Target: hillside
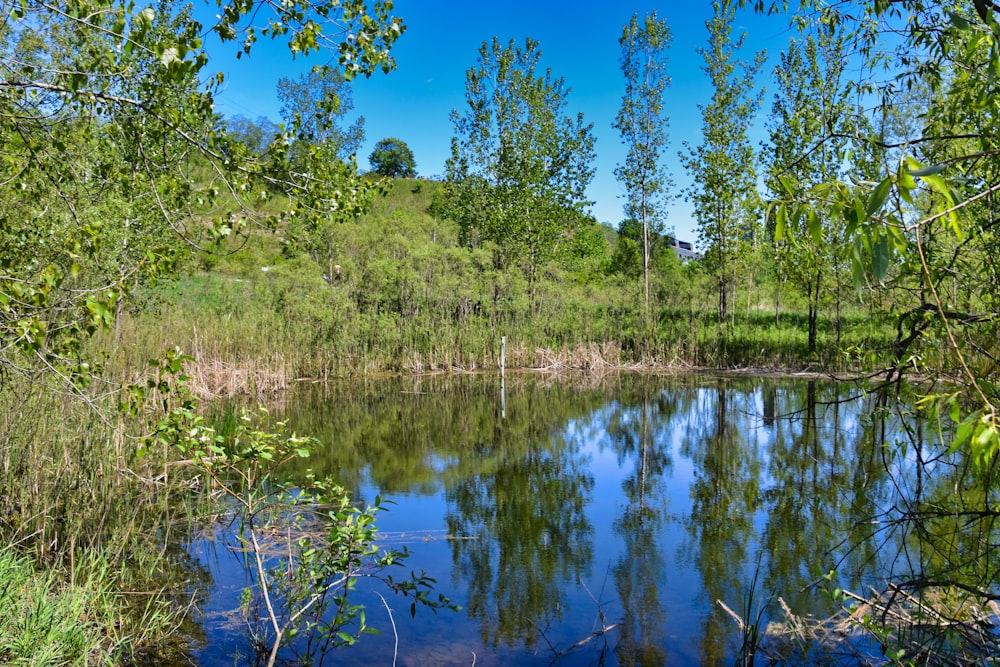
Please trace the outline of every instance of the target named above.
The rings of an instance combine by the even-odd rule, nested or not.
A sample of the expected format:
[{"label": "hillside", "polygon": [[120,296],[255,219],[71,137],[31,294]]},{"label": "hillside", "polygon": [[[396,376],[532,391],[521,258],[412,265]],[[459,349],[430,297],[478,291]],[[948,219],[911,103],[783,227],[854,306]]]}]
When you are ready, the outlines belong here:
[{"label": "hillside", "polygon": [[628,254],[631,241],[592,221],[545,264],[534,286],[517,266],[498,269],[489,244],[460,244],[458,225],[439,214],[443,184],[429,180],[397,179],[362,218],[290,238],[285,230],[256,229],[246,236],[196,254],[182,278],[148,293],[142,308],[121,325],[118,335],[128,337],[133,355],[147,355],[174,344],[199,360],[193,372],[202,393],[267,392],[286,385],[294,378],[332,378],[379,372],[405,373],[471,371],[497,367],[501,336],[507,338],[507,368],[603,368],[629,365],[811,368],[845,368],[853,362],[839,353],[849,345],[874,349],[886,345],[886,333],[871,329],[870,319],[845,307],[838,332],[835,321],[823,320],[823,356],[808,356],[803,318],[786,295],[776,319],[773,282],[762,276],[735,318],[725,339],[720,337],[709,285],[698,262],[680,264],[673,249],[664,244],[656,258],[653,275],[654,321],[644,325],[636,257]]}]

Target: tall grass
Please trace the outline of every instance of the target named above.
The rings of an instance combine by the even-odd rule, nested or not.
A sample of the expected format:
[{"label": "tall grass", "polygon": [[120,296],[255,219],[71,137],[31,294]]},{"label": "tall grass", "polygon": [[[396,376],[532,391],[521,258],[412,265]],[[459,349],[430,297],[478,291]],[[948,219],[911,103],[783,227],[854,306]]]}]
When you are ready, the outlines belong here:
[{"label": "tall grass", "polygon": [[168,479],[164,458],[154,450],[141,457],[135,427],[116,409],[116,389],[111,381],[95,381],[77,397],[44,377],[9,377],[0,398],[0,545],[0,661],[24,664],[97,664],[130,660],[136,652],[156,651],[174,634],[180,619],[175,602],[195,576],[178,556],[180,542],[190,529],[194,506],[186,480],[172,473]]},{"label": "tall grass", "polygon": [[[716,315],[713,283],[700,267],[666,260],[654,276],[654,307],[647,318],[636,279],[606,272],[607,256],[564,259],[547,265],[532,288],[517,266],[502,270],[494,265],[490,247],[461,247],[455,224],[431,214],[439,183],[400,180],[365,218],[337,227],[333,259],[342,272],[330,277],[328,256],[314,258],[304,249],[290,253],[274,234],[264,231],[201,255],[188,274],[171,284],[145,293],[143,307],[125,318],[105,347],[126,348],[121,368],[141,368],[144,360],[166,347],[178,346],[198,360],[188,371],[200,395],[271,395],[299,378],[337,378],[383,372],[416,373],[496,369],[501,337],[507,338],[507,367],[541,368],[555,366],[575,368],[636,365],[858,371],[886,359],[893,332],[856,304],[845,303],[838,328],[830,319],[821,321],[817,353],[809,352],[804,313],[786,309],[776,318],[772,303],[775,290],[760,281],[731,320],[720,327]],[[796,304],[787,293],[782,303]]]},{"label": "tall grass", "polygon": [[72,571],[66,572],[58,567],[39,572],[30,558],[18,555],[8,547],[0,550],[0,625],[0,662],[13,664],[52,665],[78,664],[83,665],[114,664],[128,661],[153,646],[166,632],[177,627],[179,616],[166,602],[153,599],[138,611],[119,592],[120,573],[115,573],[106,559],[92,555],[74,564]]}]

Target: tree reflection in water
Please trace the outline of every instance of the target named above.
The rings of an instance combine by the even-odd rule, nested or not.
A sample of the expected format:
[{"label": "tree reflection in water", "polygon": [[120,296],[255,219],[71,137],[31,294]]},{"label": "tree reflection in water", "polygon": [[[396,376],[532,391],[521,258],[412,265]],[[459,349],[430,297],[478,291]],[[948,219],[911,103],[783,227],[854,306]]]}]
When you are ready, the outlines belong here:
[{"label": "tree reflection in water", "polygon": [[[960,556],[996,552],[995,527],[985,518],[966,531],[957,515],[933,514],[920,534],[901,514],[953,503],[958,462],[932,457],[918,422],[880,421],[874,397],[850,397],[853,386],[806,380],[730,377],[616,375],[585,379],[509,374],[506,419],[501,413],[498,381],[492,376],[395,379],[329,388],[326,392],[296,397],[290,417],[296,431],[314,433],[329,444],[323,458],[310,462],[322,473],[336,473],[363,498],[380,492],[400,501],[388,517],[397,530],[436,529],[455,538],[434,548],[413,544],[408,567],[420,570],[422,552],[448,572],[437,585],[465,608],[460,618],[418,617],[408,627],[396,616],[401,643],[457,641],[477,654],[477,664],[587,664],[656,665],[671,662],[730,663],[739,642],[734,623],[715,602],[720,599],[737,611],[752,593],[758,601],[779,594],[796,612],[824,616],[835,608],[813,585],[832,569],[838,571],[834,584],[862,591],[912,567],[950,568],[968,581],[989,581],[996,559]],[[957,486],[969,512],[993,504],[988,480],[965,474]],[[441,514],[408,514],[409,506],[428,507],[419,498],[437,498]],[[609,633],[594,637],[599,611],[617,626]],[[886,446],[902,433],[908,447]],[[363,646],[352,649],[352,657],[365,656]],[[578,639],[594,640],[571,651]]]},{"label": "tree reflection in water", "polygon": [[668,562],[660,543],[668,516],[669,490],[665,482],[672,468],[670,441],[664,430],[678,409],[679,395],[659,390],[658,383],[647,382],[640,384],[627,394],[624,390],[607,418],[607,440],[617,455],[619,466],[632,466],[632,471],[621,483],[624,499],[621,516],[614,521],[613,531],[622,541],[623,549],[612,572],[624,612],[615,654],[622,665],[663,665],[667,658],[666,615],[659,587],[667,582]]}]

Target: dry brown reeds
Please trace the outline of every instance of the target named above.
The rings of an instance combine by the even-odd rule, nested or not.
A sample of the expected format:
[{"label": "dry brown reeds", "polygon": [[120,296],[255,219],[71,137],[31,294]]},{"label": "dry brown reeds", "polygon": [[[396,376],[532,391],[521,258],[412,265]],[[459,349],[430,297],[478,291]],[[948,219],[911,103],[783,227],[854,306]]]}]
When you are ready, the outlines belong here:
[{"label": "dry brown reeds", "polygon": [[[873,590],[868,598],[843,590],[844,598],[854,602],[828,618],[805,617],[794,614],[782,598],[778,598],[784,619],[768,624],[759,650],[776,664],[792,664],[805,646],[812,655],[841,656],[861,664],[891,663],[894,653],[918,664],[978,665],[995,658],[1000,642],[996,631],[1000,624],[1000,605],[995,601],[974,603],[960,591],[938,588],[924,589],[918,597],[894,585],[883,592]],[[873,646],[879,646],[883,655],[873,655]]]},{"label": "dry brown reeds", "polygon": [[294,380],[289,364],[279,353],[263,358],[232,359],[228,360],[212,355],[199,354],[185,369],[189,377],[188,386],[195,395],[203,399],[251,396],[261,400],[268,397],[272,397],[288,388]]}]

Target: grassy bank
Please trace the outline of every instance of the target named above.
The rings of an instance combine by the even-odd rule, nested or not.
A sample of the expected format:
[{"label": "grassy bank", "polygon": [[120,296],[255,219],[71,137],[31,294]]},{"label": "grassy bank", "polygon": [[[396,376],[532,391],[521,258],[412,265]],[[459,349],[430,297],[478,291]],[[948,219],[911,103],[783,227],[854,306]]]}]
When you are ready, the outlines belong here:
[{"label": "grassy bank", "polygon": [[123,583],[132,579],[131,575],[115,569],[98,555],[92,555],[66,569],[55,566],[39,572],[31,558],[18,555],[11,549],[0,549],[0,607],[5,611],[0,617],[0,663],[32,665],[86,665],[117,664],[136,660],[179,624],[180,616],[168,603],[152,598],[140,609],[121,592]]},{"label": "grassy bank", "polygon": [[168,479],[163,451],[140,453],[141,417],[127,419],[118,409],[115,383],[95,382],[72,397],[65,387],[45,377],[7,377],[0,404],[0,498],[0,664],[124,664],[141,659],[162,660],[184,616],[187,588],[201,576],[184,559],[181,545],[204,498],[191,492],[190,479],[172,470]]},{"label": "grassy bank", "polygon": [[182,278],[144,294],[142,308],[124,317],[114,337],[103,344],[129,350],[123,367],[129,368],[166,347],[179,346],[198,360],[191,370],[196,388],[204,395],[244,393],[265,395],[281,389],[297,378],[329,379],[381,372],[413,373],[481,370],[498,367],[501,337],[506,337],[506,363],[509,368],[594,368],[645,365],[845,371],[868,369],[886,361],[895,332],[866,305],[848,298],[819,317],[816,351],[810,353],[804,304],[786,289],[776,310],[777,286],[765,275],[758,278],[733,317],[720,326],[716,315],[714,286],[699,263],[681,264],[667,247],[661,255],[653,281],[651,319],[646,318],[637,277],[614,270],[614,233],[604,233],[596,249],[554,257],[531,283],[519,267],[497,268],[489,246],[469,247],[459,244],[457,225],[434,214],[440,183],[399,179],[390,193],[360,220],[335,226],[321,252],[300,237],[294,250],[283,233],[261,232],[200,254]]}]

